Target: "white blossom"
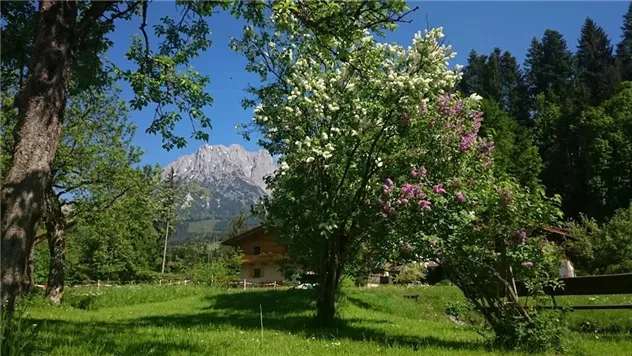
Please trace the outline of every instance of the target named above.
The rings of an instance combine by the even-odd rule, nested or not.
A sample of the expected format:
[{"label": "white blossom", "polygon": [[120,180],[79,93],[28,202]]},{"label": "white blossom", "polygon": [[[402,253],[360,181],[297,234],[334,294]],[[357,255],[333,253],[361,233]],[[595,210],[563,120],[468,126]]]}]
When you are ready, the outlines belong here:
[{"label": "white blossom", "polygon": [[472,101],[477,102],[481,101],[483,98],[479,95],[475,93],[474,93],[469,96],[469,97]]}]

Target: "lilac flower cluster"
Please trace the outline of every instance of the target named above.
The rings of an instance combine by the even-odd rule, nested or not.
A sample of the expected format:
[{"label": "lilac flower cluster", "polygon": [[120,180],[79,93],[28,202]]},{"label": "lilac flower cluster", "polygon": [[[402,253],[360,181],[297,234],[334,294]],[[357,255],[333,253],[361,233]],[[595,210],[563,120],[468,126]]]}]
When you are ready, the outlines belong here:
[{"label": "lilac flower cluster", "polygon": [[437,108],[439,113],[443,115],[455,116],[460,114],[463,109],[463,100],[457,100],[453,105],[452,101],[454,98],[454,94],[444,94],[438,98],[438,106]]},{"label": "lilac flower cluster", "polygon": [[410,173],[411,177],[416,178],[418,178],[426,175],[426,169],[422,164],[419,169],[415,170],[411,170]]},{"label": "lilac flower cluster", "polygon": [[446,191],[445,188],[444,190],[443,184],[436,184],[438,185],[434,185],[432,189],[435,194],[441,195],[447,192]]}]

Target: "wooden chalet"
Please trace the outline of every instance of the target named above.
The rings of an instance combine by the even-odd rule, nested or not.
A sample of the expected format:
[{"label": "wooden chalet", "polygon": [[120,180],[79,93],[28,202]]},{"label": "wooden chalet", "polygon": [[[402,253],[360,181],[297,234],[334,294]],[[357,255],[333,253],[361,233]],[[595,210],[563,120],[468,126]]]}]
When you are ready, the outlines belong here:
[{"label": "wooden chalet", "polygon": [[287,255],[287,245],[279,244],[276,240],[275,236],[266,232],[262,224],[237,236],[231,238],[222,242],[223,245],[231,246],[240,248],[243,252],[245,256],[241,266],[240,277],[241,281],[245,280],[249,283],[275,283],[280,284],[286,279],[283,272],[281,271],[279,263]]}]

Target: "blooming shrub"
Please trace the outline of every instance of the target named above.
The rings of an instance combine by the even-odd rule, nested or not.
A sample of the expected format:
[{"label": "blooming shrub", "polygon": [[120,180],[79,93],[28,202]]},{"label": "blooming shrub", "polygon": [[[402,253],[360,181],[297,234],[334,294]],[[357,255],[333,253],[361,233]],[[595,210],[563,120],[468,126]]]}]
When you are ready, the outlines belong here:
[{"label": "blooming shrub", "polygon": [[393,251],[405,250],[405,254],[412,260],[432,259],[440,263],[448,277],[483,314],[496,333],[499,346],[516,347],[515,335],[523,335],[516,330],[529,330],[539,323],[530,315],[533,310],[524,307],[518,297],[518,286],[538,295],[546,283],[551,283],[557,265],[556,248],[537,235],[540,227],[552,224],[560,217],[559,198],[547,199],[542,189],[531,192],[509,179],[494,177],[490,153],[494,144],[477,136],[482,115],[471,101],[454,95],[443,94],[434,107],[426,106],[414,122],[411,134],[405,138],[420,143],[415,147],[388,157],[387,172],[381,186],[376,185],[372,208],[380,212],[383,220],[382,225],[389,235]]}]

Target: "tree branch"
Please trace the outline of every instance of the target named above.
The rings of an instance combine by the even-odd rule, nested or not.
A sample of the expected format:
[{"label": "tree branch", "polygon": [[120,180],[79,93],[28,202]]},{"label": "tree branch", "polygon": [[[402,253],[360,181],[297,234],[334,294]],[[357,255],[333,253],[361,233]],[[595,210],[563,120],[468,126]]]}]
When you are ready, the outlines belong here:
[{"label": "tree branch", "polygon": [[116,1],[91,1],[91,6],[86,10],[84,15],[77,26],[77,33],[80,35],[78,43],[82,43],[83,40],[88,32],[89,32],[90,28],[108,9],[110,7],[116,3]]},{"label": "tree branch", "polygon": [[150,48],[148,35],[145,29],[147,25],[147,12],[148,4],[147,2],[143,2],[142,7],[142,22],[140,27],[139,28],[141,31],[143,35],[145,43],[145,48],[146,60],[150,58]]},{"label": "tree branch", "polygon": [[114,21],[115,20],[123,17],[126,16],[135,10],[142,1],[136,1],[129,5],[128,8],[123,11],[119,11],[114,14],[109,18],[103,22],[101,23],[106,26],[107,26],[113,23]]}]

